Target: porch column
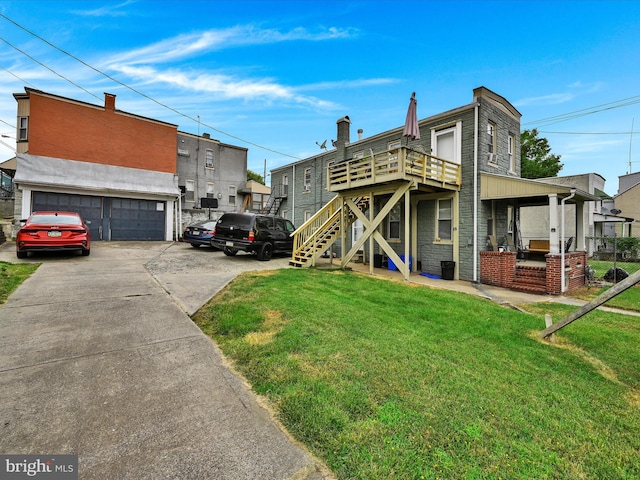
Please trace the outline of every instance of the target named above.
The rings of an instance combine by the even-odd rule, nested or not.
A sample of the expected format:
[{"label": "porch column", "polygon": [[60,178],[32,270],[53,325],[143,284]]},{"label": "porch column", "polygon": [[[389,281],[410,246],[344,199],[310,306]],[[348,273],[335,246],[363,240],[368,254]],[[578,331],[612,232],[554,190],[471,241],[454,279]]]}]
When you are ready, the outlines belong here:
[{"label": "porch column", "polygon": [[405,280],[409,280],[409,275],[413,270],[413,261],[410,261],[411,258],[412,260],[410,248],[411,247],[410,240],[410,195],[410,190],[406,190],[404,198],[404,240],[405,242],[404,247],[404,251],[406,266],[406,271]]},{"label": "porch column", "polygon": [[549,229],[550,251],[551,254],[560,254],[559,241],[559,232],[558,209],[558,201],[557,194],[549,194]]},{"label": "porch column", "polygon": [[584,212],[584,202],[576,202],[576,235],[575,239],[576,251],[586,251],[585,227]]}]

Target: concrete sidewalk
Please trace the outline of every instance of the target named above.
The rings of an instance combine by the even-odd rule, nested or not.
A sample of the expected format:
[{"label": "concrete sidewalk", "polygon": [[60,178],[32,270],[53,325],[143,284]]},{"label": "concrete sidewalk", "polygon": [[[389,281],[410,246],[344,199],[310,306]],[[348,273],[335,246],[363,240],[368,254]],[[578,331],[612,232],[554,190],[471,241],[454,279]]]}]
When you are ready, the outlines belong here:
[{"label": "concrete sidewalk", "polygon": [[[249,257],[235,259],[236,272],[221,252],[197,251],[183,244],[156,242],[109,243],[93,244],[91,257],[49,255],[27,260],[43,263],[35,274],[22,284],[0,311],[0,419],[2,423],[1,454],[79,454],[79,478],[86,479],[315,479],[326,478],[316,460],[284,434],[248,387],[226,367],[218,349],[193,323],[185,311],[205,302],[243,267],[277,268],[286,261],[258,262]],[[220,265],[216,282],[211,274],[205,282],[191,271],[173,274],[161,271],[163,265],[186,253],[208,266]],[[17,263],[13,244],[0,247],[0,260]],[[177,295],[192,286],[192,294],[183,302],[176,302]],[[156,263],[160,281],[146,265]]]}]

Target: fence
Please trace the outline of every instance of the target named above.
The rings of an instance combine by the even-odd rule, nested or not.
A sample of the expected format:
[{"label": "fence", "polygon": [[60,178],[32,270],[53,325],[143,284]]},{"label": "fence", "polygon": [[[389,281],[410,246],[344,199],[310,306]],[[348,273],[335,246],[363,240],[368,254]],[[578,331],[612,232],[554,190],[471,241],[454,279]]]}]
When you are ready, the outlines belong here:
[{"label": "fence", "polygon": [[586,238],[590,256],[588,264],[592,272],[590,281],[603,281],[614,283],[624,279],[628,275],[640,270],[640,238],[632,237],[602,236],[594,236]]}]

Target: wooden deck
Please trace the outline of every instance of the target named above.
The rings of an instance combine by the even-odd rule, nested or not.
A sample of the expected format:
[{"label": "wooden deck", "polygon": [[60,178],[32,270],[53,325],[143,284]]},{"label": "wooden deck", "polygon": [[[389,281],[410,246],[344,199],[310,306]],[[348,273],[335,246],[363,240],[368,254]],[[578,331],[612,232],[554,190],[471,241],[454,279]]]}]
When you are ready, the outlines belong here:
[{"label": "wooden deck", "polygon": [[414,180],[422,184],[445,189],[459,190],[461,182],[461,169],[459,164],[443,159],[406,147],[402,147],[374,154],[373,152],[362,158],[356,158],[328,166],[327,185],[328,190],[336,192],[355,188],[366,187],[398,180]]}]

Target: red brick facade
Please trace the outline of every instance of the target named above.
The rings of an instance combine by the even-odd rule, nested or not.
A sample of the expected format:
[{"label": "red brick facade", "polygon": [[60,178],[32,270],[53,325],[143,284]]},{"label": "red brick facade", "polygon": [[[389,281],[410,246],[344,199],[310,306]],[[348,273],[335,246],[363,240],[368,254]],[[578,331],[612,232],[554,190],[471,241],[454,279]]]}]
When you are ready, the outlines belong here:
[{"label": "red brick facade", "polygon": [[176,174],[177,126],[121,112],[115,110],[115,95],[105,94],[105,108],[50,95],[30,90],[29,138],[28,154],[101,164],[171,173]]},{"label": "red brick facade", "polygon": [[[515,282],[517,267],[516,252],[502,252],[482,251],[480,255],[480,279],[481,283],[512,289],[516,287]],[[564,272],[567,280],[566,291],[573,290],[585,285],[585,269],[587,262],[587,252],[572,252],[565,254],[565,268]],[[545,271],[546,279],[546,292],[540,292],[559,296],[562,292],[561,274],[563,274],[561,254],[547,254]],[[526,287],[519,290],[526,290]]]}]

